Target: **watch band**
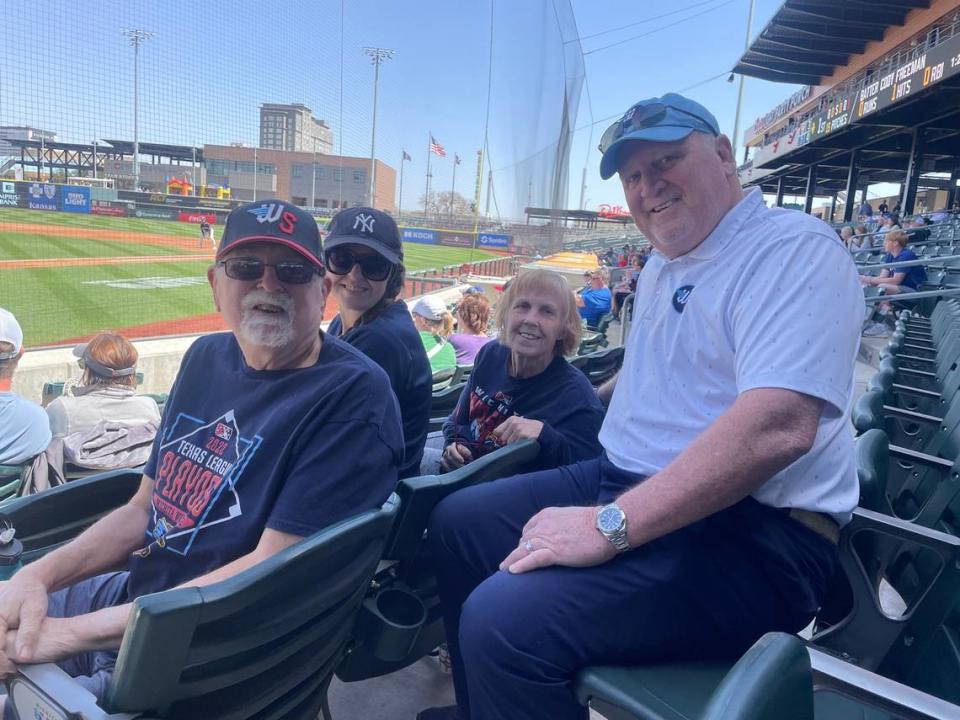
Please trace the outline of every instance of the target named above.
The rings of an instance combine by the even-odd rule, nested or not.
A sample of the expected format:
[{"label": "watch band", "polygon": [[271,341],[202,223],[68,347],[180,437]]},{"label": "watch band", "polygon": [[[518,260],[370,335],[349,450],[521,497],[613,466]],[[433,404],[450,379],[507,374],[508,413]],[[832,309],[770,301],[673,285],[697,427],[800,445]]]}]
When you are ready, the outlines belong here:
[{"label": "watch band", "polygon": [[622,519],[620,527],[613,531],[606,531],[598,527],[598,529],[616,549],[619,552],[625,552],[632,549],[627,537],[626,521],[626,517],[621,508],[615,502],[603,507],[605,508],[613,506],[621,513]]}]

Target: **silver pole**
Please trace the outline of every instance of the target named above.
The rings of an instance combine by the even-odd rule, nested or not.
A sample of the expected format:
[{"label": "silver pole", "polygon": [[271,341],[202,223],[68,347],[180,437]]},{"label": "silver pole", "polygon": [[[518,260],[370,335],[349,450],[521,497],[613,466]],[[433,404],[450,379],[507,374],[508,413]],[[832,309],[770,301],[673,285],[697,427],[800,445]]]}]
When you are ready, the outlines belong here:
[{"label": "silver pole", "polygon": [[92,144],[93,144],[93,176],[92,174],[93,179],[97,179],[97,142],[95,139]]},{"label": "silver pole", "polygon": [[398,200],[397,209],[397,217],[399,218],[402,211],[402,203],[403,181],[403,175],[405,158],[404,156],[406,151],[402,150],[400,168],[399,196]]},{"label": "silver pole", "polygon": [[145,41],[153,37],[153,33],[138,29],[125,29],[121,32],[128,38],[135,51],[134,56],[134,147],[133,158],[134,190],[138,191],[140,187],[138,114],[139,114],[139,47]]},{"label": "silver pole", "polygon": [[[732,152],[735,165],[741,164],[737,157],[737,149],[739,141],[739,136],[740,118],[745,77],[742,73],[739,77],[738,92],[735,114],[735,122],[732,141]],[[748,51],[752,30],[752,21],[754,12],[755,0],[751,0],[749,7],[744,48],[744,52]]]},{"label": "silver pole", "polygon": [[197,176],[196,153],[196,148],[195,145],[192,149],[192,175],[191,179],[192,193],[195,198],[197,194]]},{"label": "silver pole", "polygon": [[379,72],[380,65],[383,60],[392,58],[395,51],[387,48],[373,47],[364,47],[363,52],[370,57],[375,69],[373,96],[373,110],[371,140],[370,169],[369,206],[375,207],[376,169],[375,151]]},{"label": "silver pole", "polygon": [[312,135],[312,164],[311,171],[312,169],[311,186],[311,196],[309,206],[311,209],[314,207],[316,199],[316,176],[317,172],[316,161],[316,136]]},{"label": "silver pole", "polygon": [[255,145],[253,154],[254,160],[254,170],[253,201],[255,202],[257,199],[257,169],[257,153],[258,149]]}]

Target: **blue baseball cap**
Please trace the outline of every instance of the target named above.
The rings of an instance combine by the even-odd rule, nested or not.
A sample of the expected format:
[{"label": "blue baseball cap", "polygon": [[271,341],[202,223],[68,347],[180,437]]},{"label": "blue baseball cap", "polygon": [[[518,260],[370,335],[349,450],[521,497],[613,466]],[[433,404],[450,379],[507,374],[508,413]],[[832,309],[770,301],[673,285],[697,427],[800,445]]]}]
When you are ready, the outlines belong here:
[{"label": "blue baseball cap", "polygon": [[697,131],[716,136],[720,134],[718,122],[712,113],[700,104],[675,93],[668,93],[661,97],[640,101],[627,110],[622,117],[610,126],[603,134],[599,148],[601,152],[600,174],[602,179],[608,179],[617,172],[620,162],[620,152],[625,142],[639,140],[658,142],[674,142],[684,139],[692,132]]}]

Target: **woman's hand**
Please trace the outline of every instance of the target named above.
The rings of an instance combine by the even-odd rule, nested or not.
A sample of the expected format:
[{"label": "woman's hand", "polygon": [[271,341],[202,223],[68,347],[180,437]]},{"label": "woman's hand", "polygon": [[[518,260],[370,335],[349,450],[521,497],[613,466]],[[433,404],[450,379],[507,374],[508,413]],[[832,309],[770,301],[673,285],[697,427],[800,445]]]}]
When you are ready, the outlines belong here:
[{"label": "woman's hand", "polygon": [[448,472],[466,465],[474,459],[469,449],[464,445],[457,442],[453,442],[445,448],[440,460],[440,467],[444,472]]},{"label": "woman's hand", "polygon": [[491,434],[500,446],[506,445],[526,439],[539,439],[544,423],[540,421],[524,418],[516,415],[509,418],[493,430]]}]

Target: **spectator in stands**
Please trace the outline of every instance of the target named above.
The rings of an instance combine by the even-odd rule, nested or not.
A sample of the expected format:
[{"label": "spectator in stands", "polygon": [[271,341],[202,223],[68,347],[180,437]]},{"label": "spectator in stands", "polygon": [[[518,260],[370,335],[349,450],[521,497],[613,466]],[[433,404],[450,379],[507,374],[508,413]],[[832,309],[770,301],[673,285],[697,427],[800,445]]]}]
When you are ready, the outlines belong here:
[{"label": "spectator in stands", "polygon": [[[129,503],[97,522],[73,541],[23,568],[8,582],[0,584],[0,632],[8,640],[0,664],[8,674],[12,663],[72,660],[63,666],[102,701],[135,597],[177,586],[203,586],[231,577],[329,525],[382,504],[395,487],[403,446],[398,407],[383,372],[353,347],[321,331],[325,298],[320,235],[312,216],[278,199],[239,207],[229,214],[215,263],[208,271],[215,304],[231,332],[201,336],[185,354],[140,488]],[[128,572],[100,574],[125,565]]]},{"label": "spectator in stands", "polygon": [[892,210],[892,214],[898,217],[901,213],[901,202],[898,200],[894,206]]},{"label": "spectator in stands", "polygon": [[612,295],[607,285],[606,274],[603,269],[599,268],[591,272],[589,288],[575,294],[576,305],[580,315],[586,322],[588,326],[596,327],[599,323],[601,318],[610,311],[612,302]]},{"label": "spectator in stands", "polygon": [[[863,304],[854,263],[836,235],[820,221],[798,212],[765,209],[760,188],[742,191],[730,143],[707,108],[672,93],[635,104],[602,137],[601,177],[618,172],[632,217],[656,250],[639,278],[637,330],[629,336],[623,371],[600,391],[610,403],[599,438],[606,452],[595,460],[470,487],[445,498],[432,513],[426,538],[434,561],[460,708],[436,708],[420,713],[421,720],[460,717],[582,719],[588,714],[576,701],[570,685],[584,665],[737,655],[768,630],[799,631],[813,618],[838,568],[837,537],[859,499],[849,415]],[[817,274],[796,299],[781,282],[783,277],[810,274]],[[829,318],[809,311],[829,307]]]},{"label": "spectator in stands", "polygon": [[456,364],[463,366],[473,365],[477,354],[481,348],[492,339],[488,334],[490,314],[490,301],[482,294],[472,293],[464,296],[457,308],[458,332],[451,335],[449,339],[456,352]]},{"label": "spectator in stands", "polygon": [[328,332],[359,349],[384,369],[399,403],[404,428],[405,457],[400,476],[404,478],[417,475],[426,438],[432,394],[432,373],[425,349],[405,303],[399,298],[404,286],[403,248],[395,220],[385,213],[366,207],[343,209],[332,219],[325,243],[325,256],[331,293],[339,306],[339,313],[330,324]]},{"label": "spectator in stands", "polygon": [[422,297],[414,304],[411,313],[427,355],[433,374],[447,370],[453,370],[457,365],[455,349],[448,339],[453,330],[454,320],[445,303],[436,295],[427,295]]},{"label": "spectator in stands", "polygon": [[909,225],[908,238],[909,242],[913,244],[927,242],[930,237],[930,230],[926,227],[932,222],[926,217],[921,216],[914,219]]},{"label": "spectator in stands", "polygon": [[74,350],[83,371],[79,384],[73,387],[70,394],[65,394],[53,400],[46,408],[52,433],[57,436],[89,431],[102,421],[116,422],[128,426],[138,426],[160,422],[160,413],[156,402],[153,398],[136,394],[136,369],[138,353],[134,345],[119,334],[105,332],[98,334],[87,343],[77,346]]},{"label": "spectator in stands", "polygon": [[596,395],[585,375],[567,362],[564,356],[576,353],[580,340],[580,321],[565,279],[555,272],[540,269],[527,272],[516,279],[497,307],[496,320],[500,341],[483,346],[477,355],[475,364],[455,410],[443,427],[444,442],[441,469],[451,471],[499,447],[527,438],[537,439],[541,446],[537,466],[547,468],[596,457],[601,452],[597,439],[603,412]]},{"label": "spectator in stands", "polygon": [[620,321],[620,312],[623,302],[629,295],[635,291],[641,270],[642,270],[644,263],[642,256],[638,255],[634,255],[629,271],[625,274],[619,283],[615,285],[612,291],[612,297],[611,312],[616,320]]},{"label": "spectator in stands", "polygon": [[[916,291],[927,278],[926,271],[922,265],[914,265],[901,268],[894,267],[882,269],[878,276],[861,276],[861,281],[867,285],[880,287],[886,295],[890,295]],[[906,232],[898,229],[887,233],[884,238],[884,247],[885,253],[882,263],[888,263],[909,262],[918,259],[914,251],[906,247],[909,240]]]},{"label": "spectator in stands", "polygon": [[844,245],[850,250],[855,250],[860,248],[858,247],[854,247],[854,241],[852,239],[854,232],[853,228],[849,226],[844,226],[839,231],[840,238]]},{"label": "spectator in stands", "polygon": [[12,391],[12,379],[23,353],[23,335],[21,327],[12,313],[0,307],[0,464],[17,465],[25,463],[43,451],[52,439],[48,420],[42,408]]},{"label": "spectator in stands", "polygon": [[865,198],[859,209],[859,213],[860,217],[870,218],[873,214],[873,209],[869,202],[868,203]]},{"label": "spectator in stands", "polygon": [[880,204],[878,206],[878,212],[882,215],[888,213],[889,208],[885,200],[881,200]]}]

